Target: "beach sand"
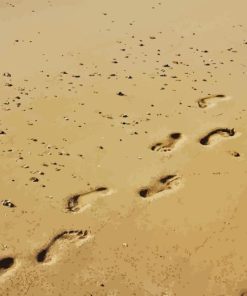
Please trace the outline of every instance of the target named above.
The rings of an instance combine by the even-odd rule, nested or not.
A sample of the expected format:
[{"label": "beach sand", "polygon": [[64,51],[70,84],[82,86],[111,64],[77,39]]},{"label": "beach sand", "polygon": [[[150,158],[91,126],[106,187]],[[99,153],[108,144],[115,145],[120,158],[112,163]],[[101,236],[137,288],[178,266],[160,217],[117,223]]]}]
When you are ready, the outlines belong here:
[{"label": "beach sand", "polygon": [[118,1],[110,0],[53,0],[47,1],[12,0],[0,3],[0,169],[0,296],[99,296],[135,295],[140,296],[247,296],[247,234],[246,225],[247,167],[246,163],[247,147],[247,4],[246,0],[185,0]]}]

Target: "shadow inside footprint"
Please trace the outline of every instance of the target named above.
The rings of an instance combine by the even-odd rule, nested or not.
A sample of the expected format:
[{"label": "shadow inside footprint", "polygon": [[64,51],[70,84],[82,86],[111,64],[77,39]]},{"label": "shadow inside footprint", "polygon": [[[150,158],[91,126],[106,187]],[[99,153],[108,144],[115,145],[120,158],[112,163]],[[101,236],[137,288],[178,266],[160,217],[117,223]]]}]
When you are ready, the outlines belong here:
[{"label": "shadow inside footprint", "polygon": [[164,152],[168,152],[172,150],[175,146],[177,142],[182,136],[182,134],[178,132],[174,132],[176,133],[171,133],[167,139],[162,142],[158,142],[152,145],[150,148],[153,151]]},{"label": "shadow inside footprint", "polygon": [[179,181],[180,177],[176,175],[168,175],[161,177],[160,179],[153,184],[151,186],[142,188],[139,190],[139,194],[142,198],[146,198],[154,196],[158,193],[168,190],[173,189],[179,184]]},{"label": "shadow inside footprint", "polygon": [[15,261],[14,258],[10,257],[6,257],[1,259],[0,260],[0,274],[13,266]]},{"label": "shadow inside footprint", "polygon": [[40,263],[45,261],[47,253],[49,250],[49,248],[48,248],[41,250],[37,255],[36,257],[37,261],[37,262],[41,262]]},{"label": "shadow inside footprint", "polygon": [[55,245],[57,241],[67,240],[68,241],[73,241],[85,239],[88,237],[88,232],[86,229],[85,231],[79,230],[72,230],[70,231],[64,231],[55,236],[46,247],[40,250],[36,256],[36,261],[40,263],[44,263],[48,262],[52,259],[49,253],[50,253],[51,248]]},{"label": "shadow inside footprint", "polygon": [[144,188],[139,191],[139,195],[144,198],[145,198],[149,196],[149,189],[148,188]]},{"label": "shadow inside footprint", "polygon": [[165,176],[161,178],[160,177],[160,181],[159,179],[160,183],[168,185],[166,184],[170,183],[168,182],[172,180],[177,176],[175,175],[169,175]]},{"label": "shadow inside footprint", "polygon": [[82,205],[84,204],[80,204],[80,199],[83,197],[91,195],[94,193],[101,192],[107,192],[108,190],[108,188],[106,187],[98,187],[92,190],[87,192],[83,192],[75,194],[69,197],[68,197],[67,201],[66,210],[68,212],[78,212],[82,210],[84,206]]},{"label": "shadow inside footprint", "polygon": [[219,128],[210,132],[205,136],[200,139],[200,144],[205,145],[209,145],[211,141],[211,138],[217,135],[219,135],[225,137],[230,137],[234,136],[236,132],[235,131],[234,129],[224,128]]}]

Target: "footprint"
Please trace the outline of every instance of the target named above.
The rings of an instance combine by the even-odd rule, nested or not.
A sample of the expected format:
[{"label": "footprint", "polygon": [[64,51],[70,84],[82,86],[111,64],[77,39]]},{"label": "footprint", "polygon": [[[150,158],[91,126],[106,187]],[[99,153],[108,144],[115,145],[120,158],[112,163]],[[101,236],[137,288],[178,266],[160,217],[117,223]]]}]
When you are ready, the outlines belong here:
[{"label": "footprint", "polygon": [[54,237],[45,248],[41,249],[36,256],[36,261],[39,263],[47,263],[53,261],[57,257],[55,256],[59,253],[57,249],[55,253],[55,247],[59,247],[58,249],[62,249],[66,246],[66,242],[72,242],[77,243],[78,247],[79,246],[91,237],[86,229],[85,231],[79,230],[72,230],[70,231],[64,231]]},{"label": "footprint", "polygon": [[210,145],[215,137],[221,136],[222,137],[231,137],[235,135],[236,133],[234,129],[224,128],[218,128],[214,130],[213,130],[210,132],[205,136],[200,139],[200,144],[205,145]]},{"label": "footprint", "polygon": [[180,177],[176,175],[168,175],[158,178],[160,179],[148,187],[141,188],[139,191],[139,195],[143,198],[153,197],[158,193],[168,190],[171,190],[176,188],[180,183]]},{"label": "footprint", "polygon": [[231,97],[221,94],[216,94],[218,95],[213,95],[199,99],[197,102],[199,107],[202,108],[207,108],[211,106],[214,106],[217,102],[225,100],[229,100],[230,98]]},{"label": "footprint", "polygon": [[163,152],[168,152],[172,150],[176,145],[179,139],[180,140],[183,134],[176,132],[175,133],[171,133],[167,139],[162,142],[158,142],[152,145],[150,148],[152,151]]},{"label": "footprint", "polygon": [[100,192],[105,194],[109,194],[110,192],[110,190],[106,187],[98,187],[90,191],[78,193],[68,197],[66,203],[66,212],[78,212],[76,213],[81,212],[90,206],[90,203],[95,200]]},{"label": "footprint", "polygon": [[4,273],[10,268],[14,265],[15,261],[13,257],[5,257],[1,259],[0,260],[0,275],[2,275]]}]

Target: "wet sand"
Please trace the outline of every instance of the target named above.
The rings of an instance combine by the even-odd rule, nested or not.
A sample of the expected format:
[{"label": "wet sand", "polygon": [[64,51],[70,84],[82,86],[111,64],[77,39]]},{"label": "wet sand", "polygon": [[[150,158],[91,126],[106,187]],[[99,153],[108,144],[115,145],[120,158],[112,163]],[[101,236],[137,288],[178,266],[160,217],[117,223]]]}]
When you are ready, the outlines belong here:
[{"label": "wet sand", "polygon": [[121,1],[57,0],[49,1],[14,0],[0,4],[1,65],[0,72],[0,295],[9,296],[64,296],[114,295],[161,296],[247,296],[247,233],[246,229],[247,125],[247,36],[246,1],[211,0]]}]

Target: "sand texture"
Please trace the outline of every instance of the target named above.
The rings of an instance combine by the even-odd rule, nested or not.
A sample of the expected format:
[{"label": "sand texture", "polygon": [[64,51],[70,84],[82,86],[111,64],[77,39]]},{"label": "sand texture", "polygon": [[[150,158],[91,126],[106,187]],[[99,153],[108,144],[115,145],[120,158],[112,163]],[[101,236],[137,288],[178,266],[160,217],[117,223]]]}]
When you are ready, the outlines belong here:
[{"label": "sand texture", "polygon": [[247,234],[246,219],[247,195],[247,0],[48,0],[10,0],[0,2],[0,256],[0,296],[234,296],[247,296]]}]

